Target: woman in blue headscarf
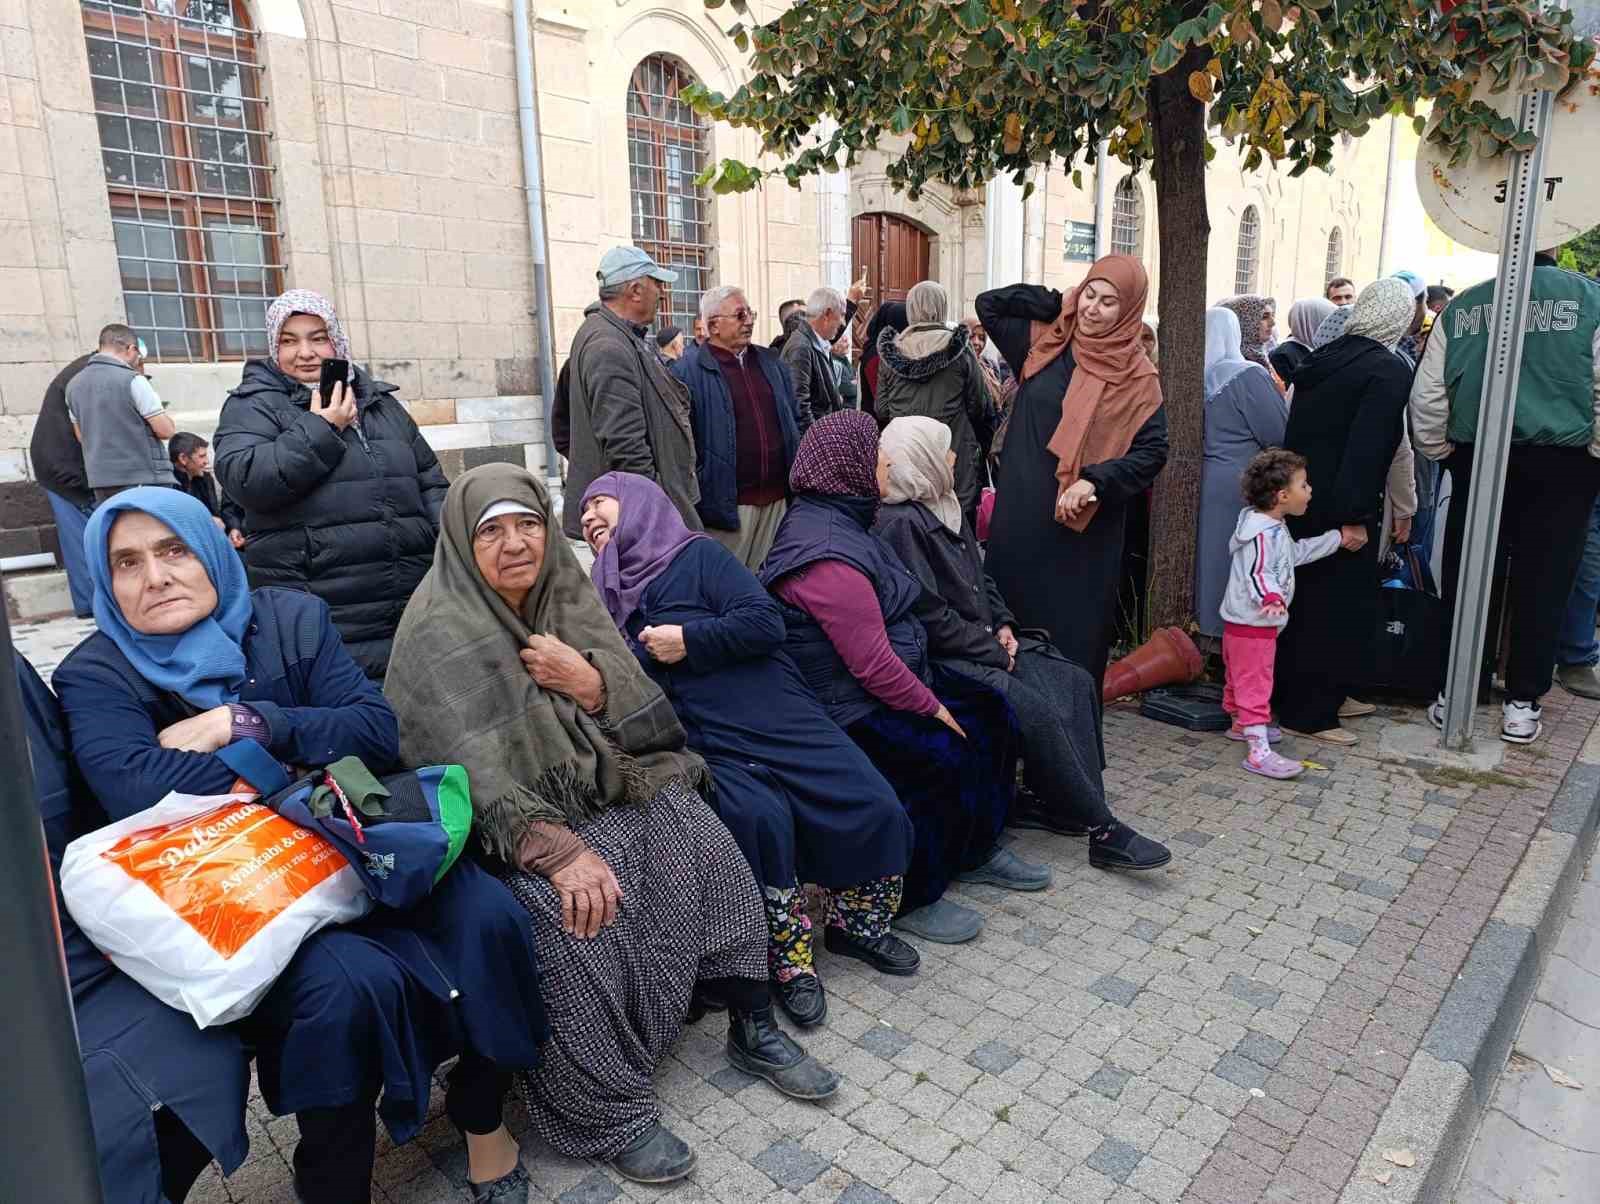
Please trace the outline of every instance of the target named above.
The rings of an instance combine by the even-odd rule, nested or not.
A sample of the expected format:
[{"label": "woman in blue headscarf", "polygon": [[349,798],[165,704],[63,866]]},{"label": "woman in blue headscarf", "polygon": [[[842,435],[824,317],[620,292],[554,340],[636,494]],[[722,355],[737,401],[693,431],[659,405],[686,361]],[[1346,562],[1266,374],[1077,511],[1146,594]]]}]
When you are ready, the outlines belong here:
[{"label": "woman in blue headscarf", "polygon": [[[225,794],[241,776],[265,793],[286,782],[290,771],[357,755],[374,774],[395,768],[399,758],[396,716],[342,645],[325,603],[307,593],[276,589],[249,590],[239,557],[200,501],[176,490],[141,486],[104,502],[86,524],[85,547],[99,629],[69,655],[54,675],[76,762],[104,824],[135,815],[173,791],[199,795]],[[533,1067],[545,1029],[530,927],[508,891],[474,864],[460,861],[422,903],[404,912],[378,910],[357,924],[322,931],[309,939],[237,1033],[256,1051],[263,1094],[275,1114],[296,1113],[302,1136],[294,1158],[297,1196],[308,1204],[356,1204],[370,1199],[376,1119],[381,1114],[397,1143],[413,1137],[426,1119],[432,1072],[458,1054],[445,1109],[468,1139],[469,1177],[477,1200],[521,1199],[528,1183],[499,1112],[512,1070]],[[158,1200],[111,1185],[114,1200]]]}]

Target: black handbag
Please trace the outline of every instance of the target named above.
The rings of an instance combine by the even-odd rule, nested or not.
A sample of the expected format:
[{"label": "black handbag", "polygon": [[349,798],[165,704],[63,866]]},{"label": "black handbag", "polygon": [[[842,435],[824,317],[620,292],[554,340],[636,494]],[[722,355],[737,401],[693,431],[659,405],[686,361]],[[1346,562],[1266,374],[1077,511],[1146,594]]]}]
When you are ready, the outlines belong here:
[{"label": "black handbag", "polygon": [[1431,573],[1415,548],[1408,544],[1390,549],[1390,561],[1397,561],[1400,572],[1385,571],[1379,594],[1378,619],[1374,640],[1370,687],[1379,692],[1432,700],[1439,688],[1451,618],[1437,593]]}]

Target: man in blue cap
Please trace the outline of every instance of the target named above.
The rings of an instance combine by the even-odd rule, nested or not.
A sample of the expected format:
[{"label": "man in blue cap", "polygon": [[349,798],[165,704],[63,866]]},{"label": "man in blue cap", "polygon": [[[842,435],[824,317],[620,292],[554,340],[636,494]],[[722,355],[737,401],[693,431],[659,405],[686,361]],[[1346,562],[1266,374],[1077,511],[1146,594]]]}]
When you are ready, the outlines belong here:
[{"label": "man in blue cap", "polygon": [[563,529],[568,538],[581,538],[581,498],[592,480],[606,472],[621,471],[644,475],[659,484],[692,530],[704,529],[695,506],[700,497],[688,391],[665,371],[646,332],[656,316],[665,286],[676,281],[676,274],[659,266],[641,248],[620,245],[605,252],[597,272],[598,300],[585,310],[585,319],[573,341],[568,365],[570,421],[569,465],[564,493]]}]

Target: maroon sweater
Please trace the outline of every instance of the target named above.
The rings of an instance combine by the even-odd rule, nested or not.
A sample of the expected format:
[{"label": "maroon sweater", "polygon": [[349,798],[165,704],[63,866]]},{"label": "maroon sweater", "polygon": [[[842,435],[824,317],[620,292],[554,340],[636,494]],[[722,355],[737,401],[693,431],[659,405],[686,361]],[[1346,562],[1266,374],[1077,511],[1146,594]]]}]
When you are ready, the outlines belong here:
[{"label": "maroon sweater", "polygon": [[717,361],[730,392],[735,420],[737,505],[762,506],[781,500],[786,496],[788,472],[774,394],[753,353],[747,350],[742,359],[712,344],[711,350]]}]

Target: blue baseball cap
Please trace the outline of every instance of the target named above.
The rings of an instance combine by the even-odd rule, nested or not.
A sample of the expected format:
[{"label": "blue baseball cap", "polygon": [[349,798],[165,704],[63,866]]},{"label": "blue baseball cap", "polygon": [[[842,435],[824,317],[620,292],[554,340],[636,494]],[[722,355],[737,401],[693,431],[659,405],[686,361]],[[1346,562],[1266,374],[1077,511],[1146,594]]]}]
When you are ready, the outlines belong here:
[{"label": "blue baseball cap", "polygon": [[646,276],[668,285],[676,282],[677,274],[661,267],[644,251],[634,246],[615,246],[605,253],[601,260],[596,276],[601,288],[622,284]]},{"label": "blue baseball cap", "polygon": [[1390,275],[1405,282],[1412,290],[1414,299],[1424,297],[1427,287],[1421,276],[1409,270],[1397,270]]}]

